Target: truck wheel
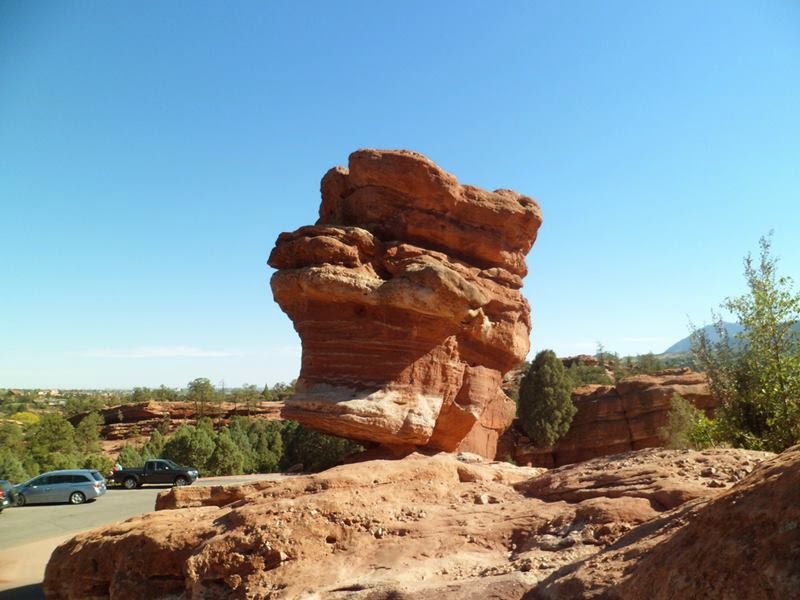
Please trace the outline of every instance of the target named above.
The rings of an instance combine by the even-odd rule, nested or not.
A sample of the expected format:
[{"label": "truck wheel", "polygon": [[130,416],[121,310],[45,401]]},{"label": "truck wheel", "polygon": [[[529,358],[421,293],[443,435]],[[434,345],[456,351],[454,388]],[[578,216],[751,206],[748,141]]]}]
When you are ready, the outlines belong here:
[{"label": "truck wheel", "polygon": [[178,476],[174,481],[174,485],[177,486],[184,486],[188,484],[188,480],[184,477],[182,476]]},{"label": "truck wheel", "polygon": [[123,485],[126,489],[131,490],[136,488],[137,486],[137,482],[135,478],[129,477],[130,478],[126,478],[123,482]]}]

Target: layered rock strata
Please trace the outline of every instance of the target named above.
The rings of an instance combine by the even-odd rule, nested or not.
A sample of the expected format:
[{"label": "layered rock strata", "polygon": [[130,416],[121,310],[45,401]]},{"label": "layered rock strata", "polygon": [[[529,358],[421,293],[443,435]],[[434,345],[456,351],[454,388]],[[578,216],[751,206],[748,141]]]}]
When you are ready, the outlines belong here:
[{"label": "layered rock strata", "polygon": [[552,448],[536,449],[516,426],[508,430],[500,441],[497,457],[503,459],[511,457],[516,463],[547,467],[559,466],[626,451],[661,446],[665,442],[659,431],[666,424],[673,397],[678,395],[710,414],[717,404],[710,392],[706,376],[686,369],[676,369],[653,375],[639,375],[624,379],[615,386],[599,385],[587,385],[573,390],[572,399],[577,409],[569,430]]},{"label": "layered rock strata", "polygon": [[521,362],[528,352],[530,328],[529,306],[520,291],[526,270],[525,257],[535,239],[542,218],[535,200],[508,190],[488,191],[462,184],[422,155],[406,151],[360,150],[349,156],[349,166],[332,168],[321,181],[322,202],[317,223],[279,236],[268,263],[277,270],[270,281],[275,299],[293,322],[302,342],[303,354],[296,395],[285,403],[284,416],[314,429],[349,438],[396,446],[475,451],[485,456],[494,456],[497,437],[511,423],[515,406],[501,390],[502,375]]},{"label": "layered rock strata", "polygon": [[[100,598],[116,600],[183,598],[363,600],[469,598],[521,599],[536,594],[559,598],[586,598],[640,570],[632,567],[636,563],[658,565],[658,559],[682,564],[680,569],[659,573],[657,567],[647,578],[664,582],[674,572],[673,590],[704,588],[681,587],[680,575],[688,571],[699,578],[704,569],[688,565],[700,552],[721,578],[732,569],[740,569],[747,554],[736,555],[736,543],[753,550],[759,569],[759,584],[796,581],[797,511],[797,457],[757,467],[770,454],[737,450],[685,451],[653,449],[597,459],[551,471],[482,461],[473,455],[410,456],[399,461],[373,461],[341,466],[319,474],[238,486],[177,488],[161,494],[157,503],[161,510],[78,535],[55,549],[46,571],[44,589],[49,600]],[[709,514],[707,534],[680,517],[721,494],[730,499]],[[670,542],[663,550],[636,545],[655,533]],[[625,598],[651,597],[644,587],[634,587]],[[713,541],[726,551],[717,561],[707,546]],[[619,543],[641,550],[639,554],[618,552]],[[774,597],[791,597],[784,582]],[[687,530],[681,538],[667,536],[676,527]],[[609,569],[593,555],[612,557]],[[708,597],[700,593],[659,597]],[[578,582],[566,582],[571,568]],[[584,571],[584,564],[597,565],[594,571]]]},{"label": "layered rock strata", "polygon": [[[184,424],[195,425],[201,414],[210,417],[217,427],[225,425],[235,416],[248,416],[254,418],[269,420],[280,420],[283,403],[262,401],[250,406],[240,403],[227,402],[208,404],[199,415],[196,403],[183,401],[167,402],[150,401],[117,405],[99,411],[104,423],[100,431],[102,451],[114,459],[125,444],[142,443],[158,428],[167,433],[172,432]],[[80,413],[68,419],[75,426],[90,413]]]}]

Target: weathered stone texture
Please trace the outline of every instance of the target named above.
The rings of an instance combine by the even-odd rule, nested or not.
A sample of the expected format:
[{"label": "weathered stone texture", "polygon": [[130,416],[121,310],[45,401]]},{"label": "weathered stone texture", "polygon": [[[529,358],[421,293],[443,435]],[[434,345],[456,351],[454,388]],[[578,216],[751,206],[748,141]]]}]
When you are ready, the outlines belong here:
[{"label": "weathered stone texture", "polygon": [[461,449],[493,457],[498,436],[511,422],[515,407],[501,389],[502,375],[521,362],[529,351],[530,309],[520,290],[526,270],[525,259],[542,221],[536,201],[506,189],[490,192],[462,184],[422,155],[406,151],[361,150],[350,155],[349,168],[337,167],[327,173],[321,183],[322,201],[318,224],[280,235],[268,263],[277,270],[270,283],[276,301],[292,320],[303,344],[303,357],[296,395],[285,403],[284,416],[321,431],[390,446],[427,447],[451,451]]}]

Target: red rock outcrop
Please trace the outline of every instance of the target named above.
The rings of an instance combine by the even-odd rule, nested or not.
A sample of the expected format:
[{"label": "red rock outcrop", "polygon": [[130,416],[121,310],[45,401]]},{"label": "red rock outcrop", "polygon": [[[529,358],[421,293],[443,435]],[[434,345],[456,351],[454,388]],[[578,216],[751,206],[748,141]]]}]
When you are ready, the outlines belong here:
[{"label": "red rock outcrop", "polygon": [[349,156],[349,168],[337,167],[325,174],[321,184],[322,201],[317,224],[280,235],[268,261],[277,271],[270,280],[274,298],[294,323],[303,345],[302,365],[295,395],[286,402],[284,415],[314,429],[345,437],[388,445],[472,451],[494,457],[497,437],[512,421],[515,406],[501,390],[502,375],[521,362],[528,352],[530,328],[529,307],[520,290],[526,270],[525,257],[535,239],[542,218],[536,201],[508,190],[486,191],[460,183],[421,154],[405,151],[358,150]]},{"label": "red rock outcrop", "polygon": [[632,531],[614,545],[571,570],[556,574],[545,581],[528,597],[538,599],[598,598],[611,599],[647,598],[654,600],[668,600],[676,598],[708,598],[762,600],[800,597],[800,446],[794,446],[773,459],[761,463],[746,479],[718,496],[687,503]]},{"label": "red rock outcrop", "polygon": [[[150,402],[130,403],[113,406],[100,411],[104,421],[100,434],[104,453],[114,457],[125,444],[139,442],[149,437],[153,431],[160,426],[171,432],[183,424],[194,424],[198,418],[198,407],[195,403],[182,401],[170,402],[148,401]],[[283,402],[264,402],[248,407],[240,403],[227,402],[217,403],[205,407],[204,414],[210,417],[218,427],[225,424],[235,416],[247,416],[270,420],[280,420]],[[76,426],[88,413],[71,416],[69,421]]]},{"label": "red rock outcrop", "polygon": [[[369,600],[410,599],[518,599],[552,589],[567,565],[577,566],[599,552],[611,552],[610,544],[647,535],[649,527],[684,507],[717,496],[734,485],[733,481],[770,454],[737,450],[681,451],[659,449],[634,452],[547,472],[501,463],[485,463],[473,455],[412,456],[394,461],[377,460],[338,467],[322,473],[225,488],[184,487],[162,493],[157,504],[164,509],[81,534],[57,547],[48,565],[43,589],[50,600],[101,598],[113,600],[184,598],[277,599],[304,598]],[[778,555],[778,544],[796,541],[797,502],[793,510],[775,516],[787,516],[783,530],[771,526],[762,534],[777,534],[771,547],[760,532],[748,528],[731,539],[753,534]],[[743,523],[769,522],[768,499],[762,494],[759,511],[743,518]],[[763,559],[789,576],[781,557]],[[783,508],[790,500],[787,486],[778,500]],[[747,477],[735,489],[749,489]],[[717,527],[715,539],[730,532]],[[771,480],[777,480],[779,471],[769,471]]]},{"label": "red rock outcrop", "polygon": [[705,374],[679,369],[652,375],[639,375],[624,379],[615,386],[587,385],[574,390],[572,396],[577,412],[566,435],[551,448],[539,449],[532,446],[517,427],[510,428],[504,435],[498,447],[497,458],[511,457],[519,464],[529,464],[546,467],[559,466],[610,454],[663,445],[659,431],[666,423],[673,396],[679,395],[709,413],[717,406],[710,392]]}]

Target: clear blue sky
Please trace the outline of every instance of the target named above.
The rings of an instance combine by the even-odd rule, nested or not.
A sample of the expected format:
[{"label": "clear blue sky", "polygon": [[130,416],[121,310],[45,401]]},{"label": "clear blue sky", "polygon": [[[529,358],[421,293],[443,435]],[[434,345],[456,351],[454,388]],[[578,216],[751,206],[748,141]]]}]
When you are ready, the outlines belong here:
[{"label": "clear blue sky", "polygon": [[501,2],[34,2],[0,2],[0,220],[2,231],[0,281],[0,387],[93,387],[180,386],[201,375],[230,386],[291,380],[299,372],[300,340],[269,294],[267,256],[278,234],[315,221],[319,202],[319,178],[359,147],[410,148],[426,154],[463,181],[489,188],[507,187],[538,198],[546,220],[530,256],[525,291],[534,312],[533,349],[554,348],[560,355],[594,351],[597,341],[622,354],[661,351],[687,333],[687,317],[701,324],[724,297],[743,292],[741,259],[771,229],[784,274],[800,276],[800,4],[792,1],[748,2]]}]

